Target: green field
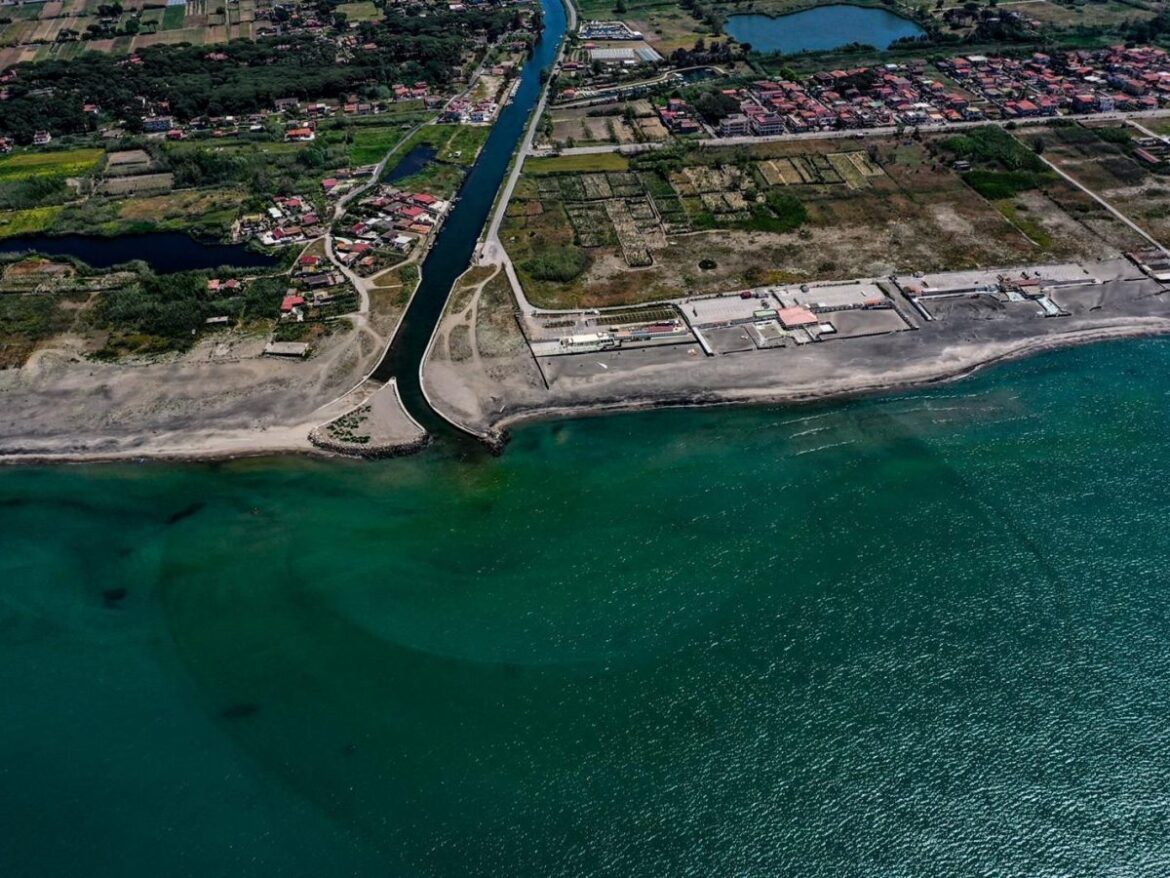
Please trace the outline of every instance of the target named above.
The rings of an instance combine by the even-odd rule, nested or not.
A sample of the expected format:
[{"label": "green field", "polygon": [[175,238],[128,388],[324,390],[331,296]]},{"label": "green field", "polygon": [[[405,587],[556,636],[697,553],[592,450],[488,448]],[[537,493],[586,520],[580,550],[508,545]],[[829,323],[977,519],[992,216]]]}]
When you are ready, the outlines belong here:
[{"label": "green field", "polygon": [[162,29],[167,30],[178,29],[183,27],[186,11],[186,5],[178,5],[174,6],[167,6],[163,12],[162,21]]},{"label": "green field", "polygon": [[9,182],[36,177],[65,177],[81,175],[93,169],[105,153],[100,149],[76,149],[62,151],[38,153],[23,153],[0,159],[0,182]]},{"label": "green field", "polygon": [[357,130],[353,136],[353,140],[349,148],[349,158],[351,165],[358,166],[376,164],[393,148],[402,141],[408,129],[398,126],[392,127],[370,127]]},{"label": "green field", "polygon": [[345,13],[349,22],[360,22],[378,19],[382,17],[381,12],[374,3],[369,0],[363,0],[363,2],[353,2],[342,4],[336,7],[336,12]]},{"label": "green field", "polygon": [[41,233],[49,229],[62,210],[62,206],[49,206],[20,210],[0,211],[0,238],[11,237],[20,235]]},{"label": "green field", "polygon": [[629,170],[629,162],[626,157],[614,152],[593,154],[531,158],[525,162],[524,172],[528,174],[541,175],[564,173],[597,172],[613,171],[617,172]]}]

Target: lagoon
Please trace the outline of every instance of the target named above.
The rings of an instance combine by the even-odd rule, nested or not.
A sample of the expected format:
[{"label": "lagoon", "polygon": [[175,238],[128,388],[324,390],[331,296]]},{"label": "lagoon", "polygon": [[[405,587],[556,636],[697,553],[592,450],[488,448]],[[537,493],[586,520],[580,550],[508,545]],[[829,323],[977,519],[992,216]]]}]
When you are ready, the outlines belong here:
[{"label": "lagoon", "polygon": [[227,266],[242,268],[268,268],[279,264],[279,259],[243,245],[201,241],[181,232],[152,232],[143,234],[103,237],[73,234],[57,236],[33,235],[0,239],[0,253],[16,253],[33,251],[52,256],[64,255],[79,259],[94,268],[105,269],[134,260],[144,261],[158,274],[211,269]]},{"label": "lagoon", "polygon": [[835,4],[777,17],[760,14],[741,14],[728,16],[725,31],[740,43],[749,43],[757,52],[790,54],[834,49],[853,43],[872,45],[879,49],[885,49],[898,39],[919,37],[925,32],[914,22],[884,9]]}]

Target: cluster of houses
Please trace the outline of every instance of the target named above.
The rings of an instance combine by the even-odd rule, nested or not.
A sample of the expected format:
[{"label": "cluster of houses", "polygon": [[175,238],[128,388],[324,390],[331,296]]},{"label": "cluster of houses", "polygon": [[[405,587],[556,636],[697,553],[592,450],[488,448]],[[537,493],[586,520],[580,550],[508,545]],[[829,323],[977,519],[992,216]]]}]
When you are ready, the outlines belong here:
[{"label": "cluster of houses", "polygon": [[1078,114],[1155,109],[1170,100],[1170,55],[1163,49],[1145,46],[1131,48],[1118,46],[1102,50],[1083,50],[1049,54],[1036,52],[1028,60],[974,55],[950,59],[939,63],[940,67],[968,90],[995,107],[1002,118],[1015,118],[1058,115],[1064,112]]},{"label": "cluster of houses", "polygon": [[268,246],[280,246],[305,242],[325,234],[326,219],[321,217],[312,201],[304,196],[276,196],[264,213],[241,217],[237,239],[259,238],[260,242]]},{"label": "cluster of houses", "polygon": [[403,255],[410,253],[420,242],[433,232],[451,204],[427,193],[404,192],[389,186],[381,186],[376,193],[360,200],[351,212],[352,223],[346,231],[346,237],[335,237],[335,250],[343,264],[352,265],[360,269],[372,269],[378,265],[379,255],[386,252]]},{"label": "cluster of houses", "polygon": [[322,179],[322,186],[326,198],[332,201],[338,198],[356,186],[361,185],[362,178],[371,176],[375,172],[377,164],[345,169],[338,169],[332,172],[332,176]]},{"label": "cluster of houses", "polygon": [[[936,62],[944,77],[929,72],[925,61],[819,72],[802,82],[759,80],[744,88],[723,91],[740,102],[740,111],[722,119],[718,133],[725,137],[764,136],[824,130],[859,129],[897,125],[944,125],[951,122],[1147,110],[1170,104],[1170,53],[1161,48],[1119,46],[1101,50],[1081,50],[1049,54],[1037,52],[1025,59],[978,55],[960,56]],[[677,133],[694,133],[684,121],[695,116],[683,102],[671,102],[659,112],[666,126]]]},{"label": "cluster of houses", "polygon": [[497,117],[500,107],[496,100],[486,100],[474,101],[462,98],[454,98],[445,107],[439,118],[439,122],[448,123],[475,124],[490,124]]},{"label": "cluster of houses", "polygon": [[287,289],[280,305],[280,320],[301,322],[314,309],[324,309],[354,298],[344,276],[338,272],[327,270],[328,264],[319,257],[311,255],[304,255],[299,258],[292,282],[296,285]]},{"label": "cluster of houses", "polygon": [[983,119],[983,110],[966,95],[927,74],[925,61],[883,66],[818,72],[804,82],[781,80],[759,80],[742,89],[724,92],[740,100],[740,112],[723,118],[719,133],[724,137],[765,136],[821,130],[859,129],[900,124],[927,125]]}]

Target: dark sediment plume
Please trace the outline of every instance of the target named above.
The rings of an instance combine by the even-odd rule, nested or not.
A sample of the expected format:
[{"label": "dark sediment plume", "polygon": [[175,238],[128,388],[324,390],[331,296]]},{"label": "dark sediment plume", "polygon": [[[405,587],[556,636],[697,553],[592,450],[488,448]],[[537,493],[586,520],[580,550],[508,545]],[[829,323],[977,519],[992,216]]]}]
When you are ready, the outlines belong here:
[{"label": "dark sediment plume", "polygon": [[196,514],[204,508],[206,504],[204,501],[197,501],[167,517],[166,522],[167,525],[172,525],[177,523]]}]

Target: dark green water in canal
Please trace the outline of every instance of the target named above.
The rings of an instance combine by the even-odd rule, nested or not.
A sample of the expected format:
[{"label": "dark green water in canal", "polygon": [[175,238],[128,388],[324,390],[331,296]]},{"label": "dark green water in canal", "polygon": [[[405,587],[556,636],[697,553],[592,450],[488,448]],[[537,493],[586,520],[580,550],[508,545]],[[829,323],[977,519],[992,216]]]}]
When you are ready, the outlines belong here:
[{"label": "dark green water in canal", "polygon": [[119,466],[0,470],[0,875],[14,876],[584,876],[1165,875],[1170,873],[1170,533],[1167,528],[1170,341],[1141,341],[1067,351],[999,368],[948,388],[815,408],[660,412],[526,427],[500,457],[460,461],[441,446],[415,458],[362,465],[288,460],[193,466]]}]

